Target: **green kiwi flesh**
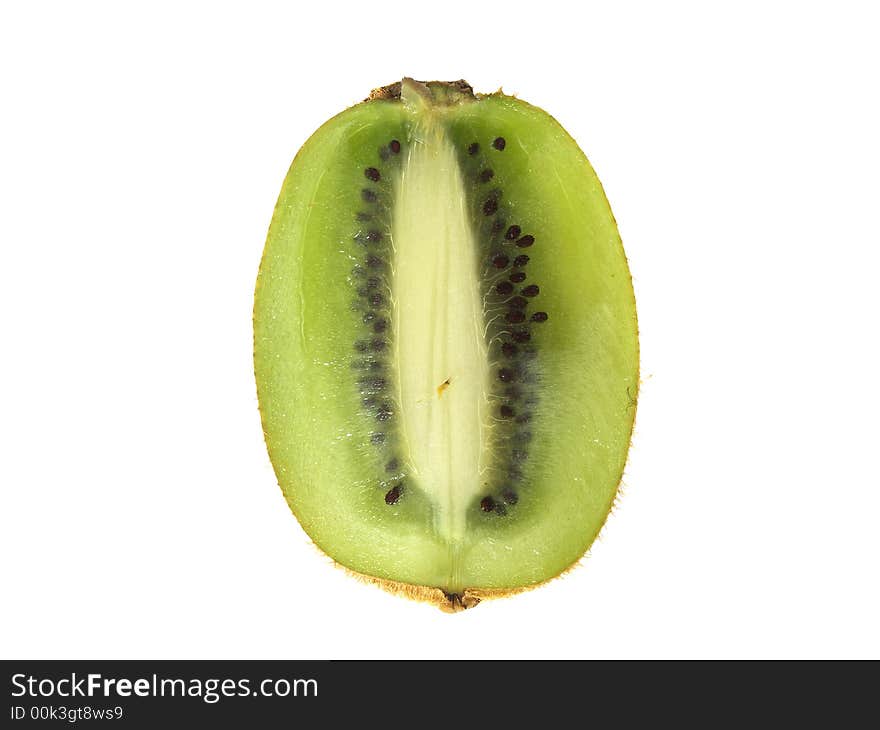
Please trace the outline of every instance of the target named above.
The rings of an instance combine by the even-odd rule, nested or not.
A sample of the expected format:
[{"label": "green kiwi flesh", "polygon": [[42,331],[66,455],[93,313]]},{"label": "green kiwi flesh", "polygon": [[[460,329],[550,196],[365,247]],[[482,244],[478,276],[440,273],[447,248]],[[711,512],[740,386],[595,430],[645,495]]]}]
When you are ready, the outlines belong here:
[{"label": "green kiwi flesh", "polygon": [[575,141],[544,111],[503,93],[475,95],[465,82],[424,83],[404,78],[328,121],[301,147],[285,179],[272,220],[257,282],[254,315],[255,372],[265,440],[282,492],[303,528],[322,551],[351,571],[451,609],[475,604],[480,597],[513,592],[550,580],[578,561],[597,536],[614,502],[630,443],[638,386],[638,344],[635,305],[630,276],[615,221],[597,177]]}]

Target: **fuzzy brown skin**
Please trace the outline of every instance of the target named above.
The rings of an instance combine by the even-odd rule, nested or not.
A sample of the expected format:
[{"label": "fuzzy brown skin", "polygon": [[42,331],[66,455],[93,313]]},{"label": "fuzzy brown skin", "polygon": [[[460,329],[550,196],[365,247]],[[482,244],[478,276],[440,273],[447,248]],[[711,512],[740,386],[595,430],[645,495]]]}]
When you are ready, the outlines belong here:
[{"label": "fuzzy brown skin", "polygon": [[373,585],[394,595],[404,597],[419,602],[430,603],[446,613],[457,613],[477,606],[481,601],[496,598],[500,598],[530,590],[537,587],[541,584],[513,589],[487,589],[481,590],[467,589],[461,593],[448,593],[438,588],[410,584],[383,579],[358,573],[349,569],[344,566],[337,564],[353,577],[365,583]]},{"label": "fuzzy brown skin", "polygon": [[[442,89],[453,96],[475,98],[472,86],[466,81],[462,79],[461,80],[450,82],[441,82],[437,81],[425,82],[417,81],[416,83],[428,88],[435,88]],[[399,100],[401,96],[402,81],[398,81],[391,84],[381,87],[372,90],[369,96],[365,101],[383,100]]]}]

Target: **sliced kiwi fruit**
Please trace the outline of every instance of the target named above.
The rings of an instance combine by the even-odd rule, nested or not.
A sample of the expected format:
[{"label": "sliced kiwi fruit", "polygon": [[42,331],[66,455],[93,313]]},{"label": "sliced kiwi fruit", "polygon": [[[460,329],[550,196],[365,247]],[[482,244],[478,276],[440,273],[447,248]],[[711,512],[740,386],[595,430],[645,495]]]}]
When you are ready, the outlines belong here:
[{"label": "sliced kiwi fruit", "polygon": [[256,380],[265,439],[280,486],[294,514],[315,544],[337,563],[384,586],[453,610],[544,583],[576,563],[597,536],[614,502],[629,447],[639,381],[636,313],[631,280],[615,221],[595,173],[574,140],[544,111],[503,93],[476,95],[467,83],[404,81],[383,88],[324,124],[302,147],[285,179],[272,220],[256,286],[254,318]]}]

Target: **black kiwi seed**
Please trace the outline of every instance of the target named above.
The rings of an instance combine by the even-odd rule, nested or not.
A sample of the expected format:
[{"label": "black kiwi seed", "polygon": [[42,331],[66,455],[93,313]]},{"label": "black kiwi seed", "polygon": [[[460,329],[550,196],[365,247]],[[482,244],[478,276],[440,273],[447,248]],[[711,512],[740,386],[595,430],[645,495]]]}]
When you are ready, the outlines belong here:
[{"label": "black kiwi seed", "polygon": [[480,147],[478,143],[474,142],[474,143],[470,144],[468,148],[468,154],[470,155],[474,155],[479,151]]},{"label": "black kiwi seed", "polygon": [[516,241],[516,245],[521,248],[529,247],[533,245],[535,240],[533,235],[525,235],[520,238]]},{"label": "black kiwi seed", "polygon": [[506,144],[506,140],[502,137],[497,137],[493,142],[493,147],[500,151],[505,149]]},{"label": "black kiwi seed", "polygon": [[378,338],[371,341],[371,349],[375,352],[381,352],[385,350],[387,343],[383,340]]},{"label": "black kiwi seed", "polygon": [[525,308],[528,302],[524,297],[516,296],[509,300],[508,304],[511,308],[516,309],[521,309]]},{"label": "black kiwi seed", "polygon": [[505,318],[508,323],[515,324],[522,323],[525,319],[525,315],[522,311],[514,309],[508,312]]},{"label": "black kiwi seed", "polygon": [[386,504],[391,505],[396,504],[401,496],[402,490],[402,484],[398,484],[393,487],[388,491],[384,497]]},{"label": "black kiwi seed", "polygon": [[401,144],[398,140],[394,139],[389,143],[389,147],[392,153],[397,154],[401,151]]},{"label": "black kiwi seed", "polygon": [[503,491],[501,496],[506,503],[510,505],[515,505],[518,501],[518,496],[515,491],[508,488]]},{"label": "black kiwi seed", "polygon": [[509,262],[509,259],[506,255],[500,254],[493,257],[492,263],[495,268],[502,269],[508,266]]},{"label": "black kiwi seed", "polygon": [[526,274],[523,272],[516,272],[510,275],[509,280],[514,283],[519,283],[523,282],[526,278]]},{"label": "black kiwi seed", "polygon": [[499,409],[499,415],[503,418],[512,418],[515,414],[514,410],[511,406],[507,405],[502,405]]},{"label": "black kiwi seed", "polygon": [[492,512],[495,506],[495,502],[491,496],[486,496],[481,500],[480,504],[480,508],[485,512]]},{"label": "black kiwi seed", "polygon": [[527,330],[517,330],[512,333],[512,337],[515,342],[522,343],[528,342],[530,339],[530,332]]},{"label": "black kiwi seed", "polygon": [[532,284],[523,288],[521,291],[521,295],[528,297],[533,297],[538,295],[540,290],[537,285]]},{"label": "black kiwi seed", "polygon": [[508,240],[513,240],[520,236],[521,232],[521,228],[517,225],[511,225],[507,230],[505,237]]},{"label": "black kiwi seed", "polygon": [[494,174],[493,170],[487,168],[481,171],[478,177],[479,182],[483,183],[487,182],[493,178]]},{"label": "black kiwi seed", "polygon": [[370,296],[370,304],[375,307],[380,307],[384,302],[384,298],[381,293],[377,292],[373,292]]},{"label": "black kiwi seed", "polygon": [[380,281],[378,277],[369,277],[367,280],[367,289],[375,289],[379,287]]},{"label": "black kiwi seed", "polygon": [[376,420],[382,422],[390,420],[393,414],[393,411],[389,403],[384,403],[380,408],[376,415]]},{"label": "black kiwi seed", "polygon": [[386,319],[378,319],[373,325],[373,331],[378,334],[384,332],[387,328],[388,323]]},{"label": "black kiwi seed", "polygon": [[501,368],[498,372],[498,377],[501,382],[510,382],[515,379],[515,374],[513,370],[508,368]]},{"label": "black kiwi seed", "polygon": [[502,353],[507,357],[512,357],[516,355],[519,349],[515,345],[511,343],[506,342],[502,344],[501,349]]},{"label": "black kiwi seed", "polygon": [[373,167],[367,167],[364,172],[365,177],[372,181],[376,182],[379,181],[381,176],[379,170]]},{"label": "black kiwi seed", "polygon": [[531,317],[532,322],[545,322],[548,318],[548,314],[545,312],[535,312]]},{"label": "black kiwi seed", "polygon": [[379,445],[384,444],[386,436],[384,432],[374,432],[371,436],[371,443],[374,445]]},{"label": "black kiwi seed", "polygon": [[487,216],[493,215],[498,210],[498,204],[497,199],[493,198],[489,198],[484,202],[482,210],[484,215]]},{"label": "black kiwi seed", "polygon": [[378,268],[384,265],[383,260],[379,257],[371,255],[366,258],[366,265],[371,268]]},{"label": "black kiwi seed", "polygon": [[523,254],[517,256],[514,261],[514,266],[519,267],[523,267],[530,261],[529,256]]},{"label": "black kiwi seed", "polygon": [[385,468],[386,472],[391,473],[396,472],[399,468],[399,462],[397,458],[393,458],[387,463]]},{"label": "black kiwi seed", "polygon": [[364,201],[370,203],[376,202],[377,196],[375,192],[369,189],[363,189],[361,192],[361,196]]},{"label": "black kiwi seed", "polygon": [[509,294],[513,292],[513,287],[511,283],[506,281],[502,281],[496,285],[496,292],[500,295],[504,296]]}]

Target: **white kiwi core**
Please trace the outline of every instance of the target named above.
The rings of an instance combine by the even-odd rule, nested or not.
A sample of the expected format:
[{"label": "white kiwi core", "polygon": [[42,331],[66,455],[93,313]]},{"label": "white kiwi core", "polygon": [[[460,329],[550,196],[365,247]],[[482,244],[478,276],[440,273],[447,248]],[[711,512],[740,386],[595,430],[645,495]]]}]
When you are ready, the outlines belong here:
[{"label": "white kiwi core", "polygon": [[427,111],[407,153],[396,194],[391,232],[394,257],[392,292],[402,444],[408,470],[435,504],[435,529],[453,542],[464,534],[467,510],[484,488],[490,457],[488,434],[491,424],[488,394],[490,373],[485,333],[484,309],[480,292],[476,239],[469,220],[464,185],[455,150],[437,116]]}]

